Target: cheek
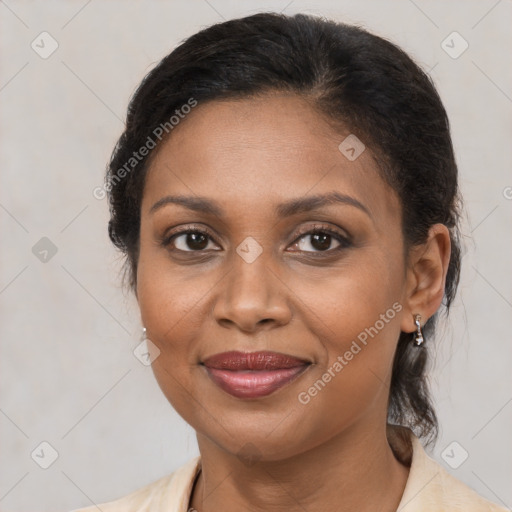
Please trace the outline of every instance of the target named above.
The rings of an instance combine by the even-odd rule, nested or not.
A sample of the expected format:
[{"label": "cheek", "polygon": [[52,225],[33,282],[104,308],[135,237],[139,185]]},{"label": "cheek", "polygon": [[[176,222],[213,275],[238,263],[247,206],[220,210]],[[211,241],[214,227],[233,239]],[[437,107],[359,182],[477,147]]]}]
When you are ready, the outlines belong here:
[{"label": "cheek", "polygon": [[151,241],[142,240],[137,272],[137,292],[142,321],[147,330],[148,338],[160,349],[160,355],[152,362],[152,368],[161,390],[176,410],[190,423],[197,424],[192,416],[197,378],[197,372],[203,370],[197,366],[198,358],[208,340],[205,334],[205,324],[208,320],[208,301],[219,279],[217,273],[193,270],[188,266],[171,265],[166,252],[152,246]]},{"label": "cheek", "polygon": [[349,349],[352,341],[358,339],[363,346],[368,339],[378,339],[380,347],[384,350],[386,345],[395,343],[399,330],[402,292],[403,284],[401,262],[397,254],[384,258],[369,250],[367,254],[358,254],[351,257],[339,268],[324,274],[316,272],[310,274],[304,273],[293,284],[293,290],[299,299],[296,303],[301,304],[301,319],[308,319],[310,331],[319,335],[323,344],[333,358],[335,352],[340,355]]},{"label": "cheek", "polygon": [[202,278],[185,267],[170,266],[168,260],[160,254],[145,258],[142,250],[137,273],[138,283],[137,287],[138,299],[142,320],[148,331],[148,335],[161,350],[170,350],[174,353],[180,353],[186,350],[189,354],[193,352],[194,346],[189,344],[189,340],[194,338],[194,330],[200,328],[200,319],[204,321],[204,314],[202,310],[214,283],[206,274]]},{"label": "cheek", "polygon": [[147,330],[148,337],[161,351],[152,364],[152,369],[160,389],[177,412],[189,423],[198,428],[201,424],[194,415],[194,399],[198,394],[194,391],[195,374],[198,370],[196,363],[198,347],[200,323],[197,319],[205,317],[201,314],[202,300],[212,286],[201,279],[187,280],[179,268],[171,268],[168,261],[159,254],[146,252],[142,248],[139,261],[137,276],[137,292],[142,321]]},{"label": "cheek", "polygon": [[171,330],[175,324],[178,329],[182,326],[182,320],[189,312],[193,314],[192,307],[200,300],[201,288],[201,280],[192,278],[195,274],[190,267],[171,264],[168,253],[154,240],[152,235],[153,227],[151,222],[142,220],[141,227],[140,250],[137,268],[137,294],[142,320],[148,331],[157,341],[166,338],[161,335]]},{"label": "cheek", "polygon": [[[318,365],[306,380],[297,399],[307,411],[316,413],[306,416],[317,423],[310,428],[339,429],[341,424],[354,421],[366,411],[373,409],[377,400],[385,408],[395,348],[400,331],[400,320],[403,307],[400,301],[402,288],[400,258],[395,259],[373,258],[356,266],[341,270],[338,276],[332,276],[324,282],[317,280],[302,280],[296,290],[303,300],[305,316],[309,321],[308,329],[318,334],[323,353]],[[324,417],[329,417],[331,421],[321,422]]]}]

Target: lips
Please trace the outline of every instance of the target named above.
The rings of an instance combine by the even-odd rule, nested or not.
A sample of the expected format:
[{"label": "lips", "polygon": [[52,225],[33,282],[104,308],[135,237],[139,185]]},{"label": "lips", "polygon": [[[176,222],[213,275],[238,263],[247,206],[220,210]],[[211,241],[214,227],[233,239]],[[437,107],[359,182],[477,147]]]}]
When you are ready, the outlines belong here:
[{"label": "lips", "polygon": [[266,396],[276,391],[303,373],[309,366],[309,361],[288,355],[269,351],[257,352],[237,352],[233,351],[217,354],[209,357],[202,362],[213,382],[226,392],[238,398],[256,398]]}]

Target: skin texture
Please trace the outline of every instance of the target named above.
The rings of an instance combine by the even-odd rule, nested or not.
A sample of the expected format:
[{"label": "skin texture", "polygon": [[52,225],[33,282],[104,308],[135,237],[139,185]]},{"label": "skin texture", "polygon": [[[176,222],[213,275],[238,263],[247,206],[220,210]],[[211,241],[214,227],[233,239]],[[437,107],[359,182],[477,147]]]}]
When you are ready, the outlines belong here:
[{"label": "skin texture", "polygon": [[[428,243],[411,249],[404,260],[400,202],[396,194],[380,177],[369,149],[350,162],[337,148],[348,133],[337,132],[302,97],[285,94],[270,94],[256,98],[202,103],[175,128],[153,159],[146,181],[141,210],[140,252],[137,273],[137,298],[148,337],[162,351],[152,365],[158,384],[174,408],[196,431],[203,467],[190,503],[198,512],[223,511],[355,510],[394,511],[399,503],[409,471],[395,459],[386,438],[387,404],[393,358],[400,331],[414,332],[413,313],[422,314],[422,325],[438,308],[442,300],[450,251],[449,230],[443,225],[432,226]],[[304,358],[312,363],[302,375],[267,397],[247,400],[236,398],[221,390],[208,376],[200,361],[211,355],[230,350],[249,351],[270,350]],[[360,333],[374,324],[397,302],[402,308],[306,405],[297,400],[300,392],[307,391],[349,348]],[[334,191],[350,196],[363,204],[369,213],[351,205],[338,203],[280,218],[273,209],[281,202]],[[217,201],[223,212],[221,216],[193,211],[173,203],[151,212],[151,207],[165,196],[178,194]],[[350,239],[348,246],[332,237],[326,251],[305,232],[320,225]],[[211,230],[200,249],[185,234],[166,245],[162,241],[180,227]],[[250,235],[263,250],[254,262],[248,264],[235,250]]]}]

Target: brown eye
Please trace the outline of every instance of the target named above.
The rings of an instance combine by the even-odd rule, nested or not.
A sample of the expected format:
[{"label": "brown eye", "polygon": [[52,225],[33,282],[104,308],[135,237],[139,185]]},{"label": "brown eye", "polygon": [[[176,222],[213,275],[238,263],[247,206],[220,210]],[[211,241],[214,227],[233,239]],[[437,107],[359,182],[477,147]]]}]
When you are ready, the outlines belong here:
[{"label": "brown eye", "polygon": [[[170,235],[163,240],[163,245],[166,247],[172,246],[171,250],[186,252],[200,252],[211,249],[215,250],[215,245],[212,241],[212,237],[208,232],[198,229],[193,229],[187,228]],[[214,247],[209,246],[210,242]]]},{"label": "brown eye", "polygon": [[[208,245],[208,236],[202,233],[194,232],[189,232],[176,237],[175,240],[175,246],[180,250],[190,250],[194,251],[199,250],[204,250]],[[180,241],[181,238],[184,239]],[[179,241],[182,243],[177,243]]]},{"label": "brown eye", "polygon": [[300,238],[293,244],[297,251],[309,253],[328,252],[339,250],[350,246],[350,242],[346,236],[326,228],[316,227],[316,228],[300,235]]},{"label": "brown eye", "polygon": [[[314,233],[303,236],[297,243],[299,250],[308,252],[312,249],[316,251],[326,251],[334,248],[330,246],[334,243],[340,244],[333,236],[327,233]],[[305,242],[308,238],[310,239],[309,243]]]}]

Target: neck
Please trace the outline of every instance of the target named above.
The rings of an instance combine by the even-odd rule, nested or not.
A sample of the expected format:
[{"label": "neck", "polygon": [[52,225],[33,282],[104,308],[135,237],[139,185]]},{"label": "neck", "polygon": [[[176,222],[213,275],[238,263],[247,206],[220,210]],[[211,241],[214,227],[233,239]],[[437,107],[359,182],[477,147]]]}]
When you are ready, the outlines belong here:
[{"label": "neck", "polygon": [[369,428],[354,425],[320,446],[284,460],[272,461],[261,460],[243,463],[239,457],[223,450],[202,435],[197,436],[201,457],[201,471],[189,505],[198,512],[211,512],[221,510],[225,512],[238,512],[248,510],[256,512],[277,512],[295,510],[321,511],[332,510],[339,512],[353,511],[394,512],[398,506],[407,480],[409,469],[396,459],[388,443],[385,424],[381,429]]}]

